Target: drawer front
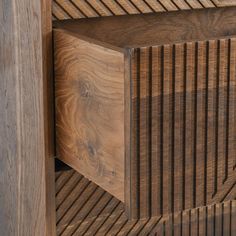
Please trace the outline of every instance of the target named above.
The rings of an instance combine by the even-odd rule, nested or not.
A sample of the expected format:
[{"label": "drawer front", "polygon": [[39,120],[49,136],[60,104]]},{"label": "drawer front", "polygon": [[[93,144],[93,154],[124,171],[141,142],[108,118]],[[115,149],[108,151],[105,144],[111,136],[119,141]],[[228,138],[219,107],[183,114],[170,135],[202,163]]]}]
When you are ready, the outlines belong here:
[{"label": "drawer front", "polygon": [[136,218],[169,213],[197,207],[222,201],[230,197],[230,193],[235,188],[236,174],[236,85],[236,38],[225,39],[141,48],[132,50],[131,67],[132,80],[131,99],[131,155],[126,157],[129,161],[130,166],[125,172],[131,178],[126,186],[128,213],[131,218]]}]

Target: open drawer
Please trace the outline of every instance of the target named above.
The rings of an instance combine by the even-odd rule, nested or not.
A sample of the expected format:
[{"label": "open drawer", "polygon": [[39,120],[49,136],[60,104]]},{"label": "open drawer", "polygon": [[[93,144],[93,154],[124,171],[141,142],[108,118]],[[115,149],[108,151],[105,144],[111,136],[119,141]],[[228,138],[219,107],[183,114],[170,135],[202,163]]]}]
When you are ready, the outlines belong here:
[{"label": "open drawer", "polygon": [[108,17],[97,19],[85,19],[54,22],[55,91],[56,101],[56,117],[57,151],[58,157],[79,172],[125,203],[127,213],[130,218],[143,218],[197,207],[221,201],[227,191],[235,184],[236,178],[235,170],[236,166],[235,154],[236,150],[236,71],[236,7],[212,9],[141,15]]}]

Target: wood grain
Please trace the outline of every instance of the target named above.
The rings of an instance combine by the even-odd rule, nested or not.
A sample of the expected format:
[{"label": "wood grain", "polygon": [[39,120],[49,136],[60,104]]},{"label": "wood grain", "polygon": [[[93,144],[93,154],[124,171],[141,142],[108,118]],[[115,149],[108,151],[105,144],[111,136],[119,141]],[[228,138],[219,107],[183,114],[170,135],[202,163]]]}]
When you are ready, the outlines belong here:
[{"label": "wood grain", "polygon": [[[58,151],[60,158],[125,203],[126,211],[129,218],[144,218],[161,215],[221,202],[235,185],[235,135],[236,123],[234,111],[235,102],[235,69],[236,45],[233,20],[236,8],[228,8],[187,11],[183,13],[153,14],[130,16],[108,17],[104,19],[91,19],[57,22],[55,24],[56,65],[57,127]],[[108,178],[99,180],[98,176],[103,176],[99,170],[99,162],[111,165],[109,156],[116,154],[113,143],[100,141],[107,135],[99,136],[93,133],[94,125],[99,126],[99,133],[106,132],[107,126],[99,125],[107,119],[97,114],[98,103],[103,109],[104,114],[109,113],[106,102],[100,100],[100,95],[93,100],[93,94],[97,94],[93,75],[94,71],[98,72],[96,80],[100,79],[100,74],[110,82],[106,88],[109,92],[104,95],[116,109],[112,114],[120,114],[124,117],[113,125],[117,128],[115,137],[120,140],[119,147],[126,159],[113,158],[115,166],[119,166],[119,173],[125,180],[123,184],[110,183]],[[112,59],[115,63],[117,54],[120,60],[116,67],[121,69],[121,75],[106,70],[103,76],[101,66],[97,67],[98,57],[107,66]],[[110,101],[110,94],[113,93],[115,79],[123,82],[118,100],[123,102],[116,105],[117,99]],[[145,47],[126,48],[143,44],[146,39],[150,39],[150,34],[155,36],[154,46],[149,46],[150,40]],[[192,34],[186,33],[192,24],[200,28]],[[90,157],[95,154],[99,158],[89,164],[84,157]],[[97,155],[97,143],[101,142],[100,151],[110,154],[101,156]],[[113,60],[108,54],[100,54],[99,47],[115,55]],[[85,172],[86,167],[94,165],[96,170]],[[171,37],[162,38],[165,32],[173,32]],[[84,51],[79,48],[86,47],[87,54],[82,64]],[[83,82],[84,73],[91,82]],[[176,32],[171,30],[177,26],[182,30]],[[110,122],[116,122],[115,116],[110,116]],[[136,33],[130,27],[135,25],[138,29]],[[110,33],[104,37],[106,26]],[[91,26],[96,26],[94,32],[89,30]],[[187,18],[191,25],[184,23]],[[93,145],[80,145],[85,142]],[[112,190],[116,185],[119,191]],[[116,193],[122,193],[122,199]],[[134,40],[130,40],[131,32]],[[85,129],[90,127],[90,133]]]},{"label": "wood grain", "polygon": [[1,235],[46,235],[46,189],[45,158],[45,148],[43,88],[42,36],[41,7],[41,1],[32,0],[27,0],[19,1],[0,1],[0,23],[1,27],[0,42],[0,71],[1,75],[0,92],[1,96],[0,103],[0,168],[0,187],[1,191],[0,198],[0,209]]},{"label": "wood grain", "polygon": [[[205,235],[209,236],[220,235],[236,235],[236,228],[234,223],[236,218],[236,200],[234,200],[184,211],[179,211],[174,214],[168,214],[161,217],[155,217],[136,220],[128,220],[124,211],[124,205],[116,199],[101,189],[100,190],[92,183],[87,180],[78,173],[73,170],[66,172],[59,172],[56,181],[57,220],[57,235],[61,235],[65,236],[72,235],[118,235],[122,236],[131,235],[155,235],[159,236],[170,235],[185,236],[194,235],[198,236]],[[236,191],[235,187],[231,192],[232,199],[236,198]]]},{"label": "wood grain", "polygon": [[[74,232],[75,235],[98,235],[111,234],[115,232],[119,235],[149,235],[153,228],[152,235],[195,235],[232,235],[236,234],[234,222],[235,216],[234,210],[235,206],[234,201],[230,203],[226,203],[179,212],[174,215],[170,214],[163,217],[161,221],[155,216],[153,221],[148,219],[128,221],[120,212],[125,207],[119,204],[115,198],[111,202],[107,201],[107,204],[102,211],[96,211],[97,206],[96,204],[88,214],[91,218],[87,224],[88,217],[78,220],[81,214],[77,210],[77,223],[75,228],[74,225],[64,221],[63,228],[72,227],[72,230],[67,232]],[[171,1],[167,0],[138,0],[118,0],[114,1],[106,0],[93,1],[75,0],[54,1],[53,0],[52,18],[55,20],[86,18],[119,15],[141,14],[155,12],[180,11],[185,10],[205,8],[214,8],[226,6],[236,6],[235,0],[199,0],[193,1],[187,0],[175,0]],[[173,164],[174,169],[179,169],[182,173],[175,172],[174,177],[176,179],[175,184],[174,193],[177,199],[181,198],[192,193],[192,179],[187,179],[181,183],[181,180],[184,176],[184,167],[181,163],[187,161],[188,165],[189,171],[193,171],[192,159],[185,159],[181,154],[186,145],[192,142],[191,138],[185,145],[181,146],[182,131],[186,132],[185,135],[191,135],[193,129],[185,130],[183,125],[178,125],[181,120],[191,119],[191,109],[189,114],[184,115],[184,110],[186,106],[191,107],[193,94],[190,93],[183,97],[180,93],[175,93],[175,105],[176,109],[175,114],[175,146],[174,151],[177,161]],[[176,45],[176,54],[181,55],[176,66],[175,73],[175,90],[180,92],[187,78],[194,76],[193,69],[191,69],[194,58],[194,54],[190,55],[195,44],[183,49],[187,51],[182,57],[183,51],[182,47],[186,44]],[[60,195],[66,202],[70,202],[70,210],[63,205],[58,206],[58,211],[68,211],[69,216],[71,211],[78,203],[73,201],[73,197],[79,197],[76,193],[80,188],[73,185],[75,176],[83,183],[77,173],[72,176],[71,181],[67,183],[64,177],[65,173],[60,173],[60,177],[56,183],[60,183]],[[157,214],[160,210],[160,198],[156,186],[160,185],[161,178],[160,158],[156,155],[152,155],[152,170],[151,174],[152,182],[152,213]],[[207,65],[209,69],[205,72],[200,68],[200,73],[202,78],[208,76],[209,80],[208,87],[215,87],[214,80],[209,79],[215,77],[216,43],[213,41],[209,41],[208,49],[201,48],[200,58],[208,57],[208,61]],[[216,91],[208,95],[206,85],[202,79],[198,86],[203,86],[205,92],[198,95],[201,102],[197,104],[197,109],[209,109],[205,112],[206,118],[215,108],[214,100]],[[235,180],[232,178],[227,184],[223,185],[221,191],[218,191],[213,202],[218,202],[223,199],[227,201],[235,198]],[[207,180],[212,183],[214,180],[211,163],[214,163],[214,148],[207,148],[207,169],[204,175],[208,178],[204,180],[204,186]],[[152,66],[151,71],[159,77],[161,72],[160,63],[161,47],[153,47],[151,53],[158,56],[152,58]],[[228,155],[233,156],[234,149],[233,144],[235,130],[227,128],[229,137],[231,137],[225,145],[231,150]],[[151,134],[152,146],[152,150],[155,154],[160,143],[160,132],[157,134]],[[175,201],[173,205],[175,210],[181,209],[184,207],[190,207],[192,197],[185,199],[186,206],[183,201]],[[214,135],[214,117],[208,119],[208,124],[207,138],[213,139]],[[126,79],[126,114],[130,111],[131,107],[128,99],[129,95],[127,87],[129,87],[128,79]],[[152,118],[157,117],[160,112],[160,106],[153,103],[151,110],[156,110],[156,113],[152,112]],[[214,185],[210,184],[207,187],[207,201],[211,201],[211,194]],[[231,98],[229,103],[233,102],[235,86],[230,86],[228,93]],[[126,188],[126,209],[129,209],[130,205],[129,199],[131,194]],[[157,91],[161,84],[152,79],[152,90]],[[158,129],[160,128],[160,122],[156,119],[152,119],[151,124]],[[197,142],[201,143],[203,131],[200,127],[196,134],[200,134]],[[126,172],[126,182],[135,190],[135,185],[130,185],[130,174]],[[129,78],[128,68],[130,63],[129,55],[127,53],[126,74]],[[235,67],[230,66],[230,75],[232,79],[235,75]],[[194,84],[190,82],[185,85],[184,89],[188,86],[189,91],[193,90]],[[62,221],[57,223],[58,235],[60,235],[62,225]],[[228,166],[235,167],[236,160],[231,159],[228,163]],[[126,140],[130,129],[126,122]],[[229,116],[229,120],[234,119],[234,112],[230,112]],[[126,160],[126,168],[129,169],[130,160]],[[92,195],[90,201],[96,201],[97,197]],[[129,146],[126,142],[126,153],[129,153]],[[182,103],[185,98],[188,102],[183,105]],[[199,200],[202,199],[204,194],[200,194]],[[196,178],[198,184],[202,178]],[[68,195],[71,196],[69,201],[66,201]],[[180,79],[184,73],[185,79]],[[209,101],[204,105],[204,99]],[[126,115],[126,120],[129,124],[129,119]],[[225,175],[227,175],[227,166],[225,170]],[[64,191],[64,189],[63,184],[68,191]],[[233,57],[231,63],[235,63]],[[214,146],[209,142],[208,146]],[[188,153],[191,155],[191,148]],[[201,121],[196,121],[200,125]],[[183,192],[177,190],[181,188]],[[183,187],[189,184],[189,187]],[[62,235],[71,235],[65,233]],[[190,125],[191,121],[186,124]],[[201,183],[199,186],[202,189]]]},{"label": "wood grain", "polygon": [[126,185],[127,191],[130,190],[129,214],[131,218],[143,218],[155,215],[161,215],[224,201],[229,190],[235,187],[236,175],[234,167],[235,157],[235,131],[236,126],[235,111],[235,93],[236,89],[235,76],[236,38],[194,42],[178,44],[139,48],[132,51],[132,60],[131,64],[132,76],[132,92],[131,149],[129,174],[131,183]]},{"label": "wood grain", "polygon": [[52,49],[53,51],[52,42],[52,29],[51,12],[52,10],[50,1],[44,0],[41,1],[42,27],[42,35],[43,57],[43,82],[44,104],[44,121],[45,143],[45,161],[46,183],[46,219],[47,223],[46,234],[47,236],[51,236],[56,235],[56,219],[55,196],[55,181],[54,183],[55,175],[55,146],[54,113],[54,105],[53,82],[53,56]]},{"label": "wood grain", "polygon": [[81,40],[66,33],[60,30],[56,30],[54,35],[55,41],[55,64],[56,98],[56,116],[57,138],[57,151],[59,158],[118,198],[119,200],[124,201],[124,56],[122,53],[112,50]]},{"label": "wood grain", "polygon": [[94,1],[78,0],[53,0],[52,19],[57,20],[69,19],[73,18],[76,19],[96,17],[100,17],[118,15],[122,15],[141,14],[155,12],[182,11],[186,10],[208,8],[215,8],[227,6],[236,6],[235,0],[171,0],[109,0],[98,0]]},{"label": "wood grain", "polygon": [[225,5],[230,6],[234,6],[235,5],[235,1],[233,0],[216,0],[216,4],[219,6],[227,6]]},{"label": "wood grain", "polygon": [[147,46],[159,45],[190,41],[206,40],[220,38],[231,35],[236,35],[235,23],[236,19],[236,7],[229,7],[231,8],[208,9],[189,11],[152,14],[125,16],[108,17],[91,19],[72,20],[58,21],[54,22],[54,27],[63,29],[74,34],[79,38],[83,37],[84,40],[95,42],[97,44],[103,44],[107,47],[110,45],[122,48],[133,48]]}]

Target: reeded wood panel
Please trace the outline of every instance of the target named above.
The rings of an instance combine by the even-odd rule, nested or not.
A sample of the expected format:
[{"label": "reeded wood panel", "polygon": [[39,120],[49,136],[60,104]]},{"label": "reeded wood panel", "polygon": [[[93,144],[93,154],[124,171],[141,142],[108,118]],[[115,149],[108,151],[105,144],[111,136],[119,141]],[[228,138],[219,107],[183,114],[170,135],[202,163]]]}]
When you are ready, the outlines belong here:
[{"label": "reeded wood panel", "polygon": [[140,14],[154,12],[158,12],[175,11],[192,9],[209,8],[228,6],[235,6],[236,2],[233,0],[53,0],[53,11],[52,13],[53,19],[68,19],[72,18],[76,19],[80,18],[99,17],[117,15],[136,14]]},{"label": "reeded wood panel", "polygon": [[236,193],[235,188],[228,193],[225,199],[225,203],[216,204],[211,206],[198,208],[159,217],[148,218],[137,220],[128,220],[125,213],[123,204],[100,188],[73,170],[70,171],[57,173],[56,183],[57,227],[57,235],[66,236],[72,235],[79,236],[84,235],[91,236],[117,235],[124,236],[131,235],[135,236],[154,235],[161,236],[173,234],[179,236],[200,236],[205,235],[209,236],[222,235],[226,236],[229,235],[233,236],[236,235],[236,229],[235,225],[236,217],[236,201],[226,201],[230,194],[231,199],[236,199]]},{"label": "reeded wood panel", "polygon": [[132,55],[132,85],[131,146],[130,169],[130,182],[125,189],[131,188],[130,201],[130,214],[131,218],[147,217],[151,215],[160,215],[210,204],[222,201],[231,189],[235,188],[236,180],[236,113],[235,109],[236,93],[236,38],[227,39],[148,47],[134,49]]},{"label": "reeded wood panel", "polygon": [[183,211],[183,212],[172,215],[167,216],[153,229],[151,233],[146,235],[156,236],[173,235],[185,236],[196,236],[200,236],[205,235],[209,236],[222,235],[224,236],[229,235],[236,235],[236,228],[234,224],[235,220],[235,201],[212,205],[205,207]]}]

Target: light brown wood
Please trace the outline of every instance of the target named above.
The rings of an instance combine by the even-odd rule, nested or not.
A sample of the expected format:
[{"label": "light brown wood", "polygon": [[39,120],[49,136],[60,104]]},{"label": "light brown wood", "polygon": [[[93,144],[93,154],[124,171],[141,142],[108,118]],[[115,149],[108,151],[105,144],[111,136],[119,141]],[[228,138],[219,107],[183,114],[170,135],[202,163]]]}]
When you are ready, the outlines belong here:
[{"label": "light brown wood", "polygon": [[227,6],[225,5],[230,6],[235,6],[235,4],[236,4],[234,0],[215,0],[216,4],[220,7],[223,6]]},{"label": "light brown wood", "polygon": [[231,8],[209,9],[203,9],[191,11],[173,12],[154,14],[127,16],[120,16],[90,19],[72,20],[58,21],[54,22],[54,27],[59,27],[80,38],[100,44],[105,44],[106,47],[113,46],[121,48],[135,48],[139,47],[177,43],[189,41],[207,40],[224,37],[228,35],[236,35],[236,30],[234,26],[236,19],[236,7],[229,7]]},{"label": "light brown wood", "polygon": [[[235,169],[235,138],[233,131],[236,127],[234,110],[235,90],[235,59],[236,55],[235,40],[235,17],[236,7],[228,8],[192,11],[180,13],[154,14],[131,16],[110,17],[93,20],[64,21],[55,23],[56,80],[57,114],[57,141],[60,158],[119,199],[124,201],[128,217],[137,219],[163,215],[220,202],[234,186],[236,180]],[[122,160],[119,171],[125,178],[124,184],[116,186],[123,195],[121,199],[116,192],[112,192],[109,178],[100,184],[95,172],[86,173],[84,165],[88,163],[83,157],[85,150],[77,138],[82,137],[81,130],[90,133],[97,124],[100,115],[96,114],[96,119],[90,119],[97,111],[95,104],[100,102],[100,98],[94,96],[97,102],[93,102],[93,94],[97,94],[94,88],[101,79],[102,69],[98,73],[98,63],[102,60],[105,65],[110,65],[111,59],[110,55],[101,55],[97,48],[105,48],[114,55],[119,55],[122,59],[117,67],[123,67],[120,77],[110,72],[102,76],[111,83],[106,87],[110,92],[105,97],[109,98],[114,89],[113,82],[122,77],[122,88],[119,99],[123,99],[119,106],[115,105],[117,100],[111,101],[116,109],[110,117],[110,122],[116,121],[115,111],[125,116],[119,120],[123,132],[116,130],[115,137],[122,140],[125,159],[115,159],[116,166]],[[93,86],[76,81],[84,80],[84,75],[90,75]],[[86,145],[86,155],[94,156],[94,141],[92,146]],[[109,147],[114,156],[113,142],[106,142],[106,146],[100,146],[105,150]],[[194,33],[189,34],[188,29],[193,25],[197,27]],[[101,161],[105,163],[111,159],[104,155]],[[104,114],[107,113],[106,104],[102,103]],[[136,47],[144,44],[146,38],[148,46]],[[105,133],[107,126],[99,126]],[[100,155],[92,163],[100,162]],[[79,48],[86,46],[86,53]],[[91,26],[96,28],[93,32],[89,31]],[[164,39],[167,32],[172,35]],[[109,33],[104,37],[106,27]],[[131,24],[136,30],[131,31]],[[96,140],[103,140],[103,135]],[[173,31],[176,27],[182,30]],[[93,78],[95,71],[98,76]],[[89,139],[84,135],[83,140]],[[85,100],[87,105],[85,110]]]},{"label": "light brown wood", "polygon": [[215,8],[227,6],[236,6],[235,0],[104,0],[96,1],[74,0],[53,0],[53,7],[52,14],[54,20],[59,19],[59,20],[75,18],[74,19],[84,18],[99,17],[118,15],[143,14],[145,13],[158,12],[178,11],[194,9],[211,8]]},{"label": "light brown wood", "polygon": [[[235,204],[231,204],[225,203],[214,207],[208,206],[207,208],[203,207],[189,211],[184,211],[173,216],[165,216],[163,221],[157,223],[157,218],[154,216],[154,223],[150,220],[137,220],[129,221],[122,216],[115,206],[114,201],[102,210],[102,212],[95,210],[99,209],[96,204],[88,213],[88,217],[83,218],[79,210],[77,213],[77,220],[70,224],[64,221],[58,222],[58,231],[59,233],[63,222],[66,224],[62,227],[68,228],[63,235],[69,235],[73,232],[78,235],[82,234],[104,235],[104,232],[111,234],[119,230],[119,235],[149,235],[151,228],[154,226],[153,234],[158,235],[189,235],[212,235],[216,234],[232,235],[236,234],[234,224],[235,214],[233,209]],[[80,18],[86,18],[117,15],[142,14],[148,12],[171,11],[181,11],[185,9],[212,8],[232,5],[236,6],[236,1],[232,0],[172,0],[138,0],[112,1],[108,0],[96,1],[72,0],[74,1],[65,0],[61,1],[53,1],[53,19]],[[152,171],[152,180],[157,180],[152,182],[152,196],[153,212],[160,211],[157,185],[159,185],[160,175],[159,171]],[[234,180],[231,180],[231,185],[228,181],[217,194],[214,201],[219,202],[222,197],[222,193],[228,193],[224,200],[226,201],[235,198],[235,189]],[[64,198],[67,199],[67,194],[71,196],[69,202],[73,201],[73,196],[77,196],[75,193],[79,187],[75,188],[70,195],[69,192],[73,187],[76,174],[74,174],[68,184],[65,184],[67,191],[63,191],[64,187],[60,188],[60,199]],[[184,73],[183,69],[184,61],[181,56],[177,62],[180,66],[176,68],[176,84],[175,91],[181,91],[181,87],[183,83],[180,76]],[[175,117],[177,122],[184,118],[183,113],[182,98],[181,94],[176,93],[175,98],[176,110]],[[177,160],[174,165],[175,169],[182,169],[181,164],[183,157],[181,154],[181,148],[176,148],[181,145],[180,138],[175,138],[175,155]],[[209,64],[209,74],[213,74],[215,61],[214,48],[215,43],[210,41]],[[178,189],[184,187],[179,180],[183,177],[175,172],[174,178],[176,179],[174,193],[177,199],[181,198],[182,194]],[[209,158],[207,164],[209,167],[207,170],[207,178],[211,182],[215,179],[211,171],[211,163],[214,159]],[[161,73],[157,66],[159,57],[152,57],[153,63],[153,73]],[[176,137],[181,137],[181,131],[184,128],[175,124],[175,131]],[[152,170],[158,170],[158,158],[153,156]],[[126,115],[126,132],[125,138],[127,139],[129,131],[129,119]],[[175,210],[181,209],[184,205],[175,200],[174,206]],[[182,45],[176,45],[176,51],[177,55],[182,54]],[[211,110],[212,106],[205,105],[201,102],[198,104],[198,110],[208,106]],[[129,85],[128,80],[126,80],[126,103],[130,104],[128,99],[127,92]],[[158,136],[152,133],[152,139],[154,143],[158,143]],[[59,208],[59,212],[65,212],[67,208],[64,204]],[[130,197],[130,192],[126,191],[126,204]],[[158,121],[153,119],[152,123],[154,127],[158,126]],[[153,92],[157,91],[157,84],[153,82]],[[204,92],[199,96],[200,102],[204,100]],[[60,175],[59,182],[64,183],[63,180],[64,173]],[[126,105],[126,114],[130,112],[130,105]],[[111,206],[111,216],[107,217],[109,206]],[[126,144],[126,153],[130,152],[130,146]],[[212,80],[208,85],[209,88],[215,86]],[[69,211],[70,212],[76,207],[77,203],[75,202]],[[199,55],[199,58],[204,58],[205,53],[202,47],[203,54]],[[126,160],[126,168],[129,168],[130,160]],[[209,105],[214,95],[210,93],[209,100]],[[213,137],[212,131],[208,131],[209,138]],[[212,184],[208,185],[209,192],[212,192]],[[232,191],[228,192],[227,186],[232,186]],[[231,76],[234,76],[234,66],[231,70]],[[208,149],[208,155],[212,155],[212,149]],[[186,189],[188,194],[192,191],[191,187]],[[233,112],[231,112],[230,118],[231,122],[233,118]],[[151,53],[156,54],[156,50],[154,47]],[[157,147],[153,145],[153,151],[156,152]],[[129,176],[126,170],[126,182]],[[230,167],[235,165],[231,162],[229,162]],[[204,83],[199,83],[198,87],[204,85]],[[197,177],[197,181],[201,183],[201,180]],[[202,71],[200,66],[201,76],[203,78]],[[233,94],[233,85],[230,94]],[[125,204],[128,209],[131,205]],[[125,66],[130,66],[128,61]],[[231,133],[229,133],[229,137],[233,137]],[[232,133],[236,131],[229,129]],[[199,187],[201,190],[202,186],[200,183]],[[212,125],[208,130],[212,130]],[[188,57],[190,60],[194,57]],[[201,198],[204,196],[201,192]],[[191,70],[191,66],[187,68]],[[231,144],[233,139],[230,139]],[[207,200],[210,201],[210,196]],[[65,210],[61,211],[62,207]],[[91,221],[87,219],[90,217]],[[155,106],[154,103],[152,110]]]},{"label": "light brown wood", "polygon": [[0,209],[1,235],[16,235],[20,236],[33,235],[46,235],[46,185],[45,162],[45,148],[43,86],[42,38],[41,5],[41,1],[35,0],[26,0],[4,1],[0,0],[0,23],[1,27],[0,40],[0,72],[1,76],[0,89],[0,163],[0,187],[1,191],[0,204]]},{"label": "light brown wood", "polygon": [[81,40],[66,33],[60,30],[54,30],[55,46],[55,59],[56,105],[57,149],[58,157],[74,168],[88,178],[118,198],[119,200],[124,201],[124,55],[120,52],[112,50]]},{"label": "light brown wood", "polygon": [[41,16],[42,24],[42,32],[43,60],[43,77],[44,111],[44,120],[45,142],[45,161],[46,183],[46,236],[52,236],[56,235],[56,218],[55,195],[55,181],[54,183],[55,175],[55,149],[54,145],[55,141],[54,132],[54,109],[53,86],[53,69],[52,36],[51,5],[51,1],[46,0],[42,0],[41,3],[42,18]]},{"label": "light brown wood", "polygon": [[194,42],[188,42],[184,44],[179,44],[147,47],[133,50],[131,66],[132,70],[132,106],[131,134],[130,179],[131,183],[126,184],[127,191],[131,191],[130,203],[127,203],[131,212],[131,218],[147,217],[151,215],[161,215],[220,202],[224,199],[230,189],[235,188],[236,175],[235,170],[235,132],[236,124],[234,104],[236,87],[235,79],[236,38]]},{"label": "light brown wood", "polygon": [[[161,217],[156,217],[134,220],[128,220],[124,210],[124,205],[114,197],[110,195],[86,179],[74,170],[67,172],[59,172],[56,181],[56,189],[57,195],[56,199],[57,205],[57,235],[67,236],[72,235],[92,235],[96,236],[111,235],[127,236],[130,235],[152,235],[161,236],[173,234],[177,236],[202,235],[212,236],[217,235],[230,235],[234,236],[236,233],[236,228],[234,223],[236,219],[236,200],[226,201],[225,202],[184,211],[179,211],[174,214],[164,215]],[[236,198],[236,188],[234,188],[227,194]]]}]

